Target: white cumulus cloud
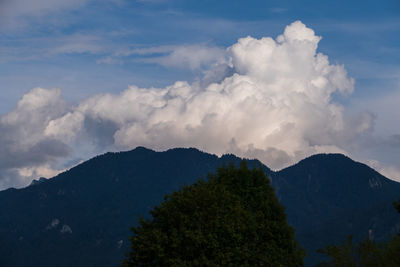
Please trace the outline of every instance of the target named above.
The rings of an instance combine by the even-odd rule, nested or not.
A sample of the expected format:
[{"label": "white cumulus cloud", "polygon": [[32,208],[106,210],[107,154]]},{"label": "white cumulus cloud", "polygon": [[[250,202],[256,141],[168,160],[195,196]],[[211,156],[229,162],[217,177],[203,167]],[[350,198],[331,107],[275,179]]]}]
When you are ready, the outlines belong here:
[{"label": "white cumulus cloud", "polygon": [[68,117],[76,115],[73,120],[62,117],[52,122],[53,132],[58,132],[57,127],[69,133],[81,128],[86,117],[98,122],[112,122],[116,132],[111,132],[116,148],[130,148],[140,145],[161,149],[178,146],[194,146],[218,154],[235,151],[240,155],[256,155],[273,168],[281,168],[308,154],[325,151],[345,151],[342,147],[348,139],[360,133],[352,130],[358,123],[361,131],[368,130],[369,118],[361,120],[350,128],[343,114],[343,107],[333,102],[331,97],[334,92],[349,93],[353,92],[353,80],[348,77],[343,66],[330,64],[327,56],[317,52],[318,43],[321,38],[303,24],[297,21],[287,27],[282,35],[275,40],[268,37],[257,39],[250,37],[243,38],[225,50],[226,67],[233,71],[226,77],[221,77],[220,82],[210,83],[203,87],[200,83],[189,84],[183,81],[164,88],[139,88],[133,85],[119,95],[104,94],[95,96],[80,103]]},{"label": "white cumulus cloud", "polygon": [[[178,62],[187,53],[191,55],[185,64],[194,68],[206,64],[210,66],[203,79],[192,84],[181,80],[164,88],[142,88],[131,86],[120,94],[102,94],[91,97],[74,106],[65,107],[57,90],[34,89],[23,98],[15,111],[2,117],[3,128],[6,121],[14,122],[21,116],[28,116],[24,120],[29,127],[22,131],[21,124],[10,134],[18,133],[15,137],[33,132],[33,141],[23,146],[25,140],[15,141],[16,149],[29,148],[43,141],[56,143],[67,147],[72,151],[84,148],[96,153],[102,150],[130,149],[140,145],[160,150],[176,147],[195,147],[215,154],[232,153],[242,156],[258,158],[273,169],[282,168],[312,154],[322,152],[335,152],[348,153],[346,148],[351,141],[371,129],[372,117],[367,114],[360,115],[356,120],[345,115],[343,107],[332,99],[333,93],[350,94],[354,88],[354,80],[348,77],[343,66],[330,63],[327,56],[317,52],[318,44],[321,38],[299,21],[287,26],[283,34],[274,39],[269,37],[258,39],[247,36],[223,51],[195,49],[181,50]],[[64,156],[64,150],[51,153],[44,150],[44,155]],[[35,96],[39,94],[50,94],[42,104]],[[25,98],[33,99],[26,108],[20,107]],[[168,64],[174,64],[174,56],[175,50],[168,57]],[[218,61],[210,60],[206,55],[217,55]],[[45,157],[39,164],[45,164],[50,160]],[[32,126],[32,121],[37,121],[38,125]],[[25,112],[28,108],[33,110]]]},{"label": "white cumulus cloud", "polygon": [[54,163],[56,160],[68,155],[70,147],[65,143],[55,138],[46,136],[45,131],[47,125],[53,121],[63,117],[68,107],[61,97],[61,89],[55,89],[48,90],[40,88],[34,88],[22,97],[17,106],[13,111],[0,117],[0,146],[1,150],[0,157],[0,188],[11,186],[20,186],[28,183],[34,178],[51,174],[56,174],[55,170],[51,169],[50,163]]}]

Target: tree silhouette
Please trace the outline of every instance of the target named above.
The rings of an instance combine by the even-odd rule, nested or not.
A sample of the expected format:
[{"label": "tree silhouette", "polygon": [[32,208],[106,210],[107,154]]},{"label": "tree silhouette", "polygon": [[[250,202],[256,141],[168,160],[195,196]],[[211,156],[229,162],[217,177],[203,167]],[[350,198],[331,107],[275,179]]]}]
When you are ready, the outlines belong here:
[{"label": "tree silhouette", "polygon": [[284,209],[276,197],[268,179],[260,168],[250,170],[244,160],[238,169],[232,165],[220,168],[216,175],[209,175],[208,180],[200,180],[193,185],[185,186],[180,190],[166,196],[163,203],[151,211],[152,219],[145,220],[140,217],[139,226],[132,228],[133,234],[131,238],[131,250],[123,262],[122,266],[302,266],[305,253],[295,239],[294,229],[287,224]]}]

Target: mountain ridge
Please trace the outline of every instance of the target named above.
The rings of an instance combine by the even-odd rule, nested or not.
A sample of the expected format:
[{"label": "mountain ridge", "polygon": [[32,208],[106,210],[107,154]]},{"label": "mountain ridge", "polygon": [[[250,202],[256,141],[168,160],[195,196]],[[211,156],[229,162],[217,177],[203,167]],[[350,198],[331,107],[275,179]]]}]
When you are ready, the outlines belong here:
[{"label": "mountain ridge", "polygon": [[[150,209],[161,202],[164,195],[213,172],[220,166],[232,162],[237,165],[242,160],[231,153],[220,157],[192,148],[176,148],[161,152],[141,147],[123,152],[109,152],[95,157],[41,183],[21,189],[10,189],[0,192],[0,244],[6,243],[10,246],[0,248],[0,262],[6,258],[5,266],[52,266],[57,258],[64,261],[60,266],[74,265],[79,266],[89,265],[108,266],[116,266],[128,247],[129,227],[135,224],[139,214],[147,216]],[[320,259],[314,250],[330,243],[340,241],[353,231],[356,238],[362,238],[371,231],[378,241],[388,237],[387,229],[394,231],[400,227],[400,223],[390,202],[400,197],[400,184],[392,181],[365,165],[340,154],[318,154],[307,158],[285,169],[274,172],[257,160],[247,160],[250,167],[261,166],[270,178],[272,185],[286,210],[289,223],[295,227],[298,240],[306,247],[309,256],[305,262],[310,266]],[[380,186],[370,186],[372,178]],[[66,250],[71,254],[67,257],[63,254]],[[28,265],[28,261],[36,265]]]}]

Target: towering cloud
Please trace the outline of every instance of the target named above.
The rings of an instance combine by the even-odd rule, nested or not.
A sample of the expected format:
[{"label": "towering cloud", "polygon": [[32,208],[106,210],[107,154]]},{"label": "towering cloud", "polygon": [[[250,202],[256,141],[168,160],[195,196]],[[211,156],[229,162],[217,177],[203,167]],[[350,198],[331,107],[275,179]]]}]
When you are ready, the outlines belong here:
[{"label": "towering cloud", "polygon": [[12,145],[5,147],[20,156],[33,157],[29,161],[22,160],[12,165],[1,157],[0,168],[19,168],[51,164],[54,159],[75,153],[84,149],[90,154],[108,150],[129,149],[138,146],[145,146],[156,149],[193,146],[206,151],[219,154],[232,152],[241,156],[258,158],[270,167],[278,169],[288,165],[308,155],[319,152],[346,152],[346,146],[356,138],[371,128],[372,117],[366,114],[356,120],[346,117],[342,106],[332,100],[333,93],[350,94],[353,90],[353,80],[348,77],[343,66],[330,64],[327,56],[316,52],[321,38],[299,21],[287,26],[283,34],[274,39],[267,37],[260,39],[249,37],[239,39],[237,43],[226,49],[221,59],[210,67],[201,80],[192,84],[180,80],[165,88],[139,88],[133,85],[118,95],[108,94],[96,95],[74,106],[67,106],[60,97],[58,90],[34,89],[25,95],[14,111],[2,117],[0,127],[7,134],[0,136],[0,142],[4,144],[11,137]]},{"label": "towering cloud", "polygon": [[46,136],[44,131],[49,123],[62,117],[67,109],[67,105],[60,97],[61,91],[58,89],[47,90],[39,88],[35,88],[21,98],[17,106],[12,112],[0,117],[0,146],[1,150],[0,157],[0,188],[11,186],[23,185],[30,181],[32,177],[49,175],[53,175],[57,172],[50,168],[50,164],[54,163],[58,159],[67,155],[69,151],[69,145],[51,137]]}]

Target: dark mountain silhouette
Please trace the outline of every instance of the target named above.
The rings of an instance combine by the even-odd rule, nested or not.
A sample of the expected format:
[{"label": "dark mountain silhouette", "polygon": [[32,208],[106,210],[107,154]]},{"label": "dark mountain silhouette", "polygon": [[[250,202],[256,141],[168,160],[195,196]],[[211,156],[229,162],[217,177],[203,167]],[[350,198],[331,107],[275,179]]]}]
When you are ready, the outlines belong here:
[{"label": "dark mountain silhouette", "polygon": [[[107,153],[87,161],[51,179],[45,180],[23,189],[10,189],[0,192],[0,266],[118,266],[129,246],[130,226],[136,225],[139,213],[147,217],[150,209],[161,202],[164,195],[214,171],[221,165],[231,162],[238,164],[241,159],[233,155],[227,155],[220,157],[202,152],[196,149],[172,149],[165,152],[157,152],[141,147],[131,151],[116,153]],[[280,172],[273,172],[265,166],[262,167],[270,178],[279,198],[286,207],[289,223],[294,226],[299,240],[308,251],[307,263],[311,265],[319,259],[313,251],[327,244],[343,240],[349,233],[357,237],[364,237],[369,234],[377,239],[385,239],[399,228],[400,218],[390,203],[400,197],[400,184],[386,178],[367,166],[338,154],[314,155]],[[259,161],[251,160],[249,166],[259,165]]]},{"label": "dark mountain silhouette", "polygon": [[364,164],[356,162],[341,154],[318,154],[303,160],[295,165],[282,170],[273,175],[273,185],[286,209],[288,216],[288,220],[296,229],[298,239],[306,249],[308,256],[305,262],[309,265],[315,264],[322,257],[315,252],[316,248],[322,248],[328,244],[339,243],[346,239],[346,236],[352,234],[355,240],[369,236],[376,240],[388,240],[392,234],[398,233],[400,229],[400,217],[392,205],[393,201],[400,198],[400,183],[388,179]]}]

